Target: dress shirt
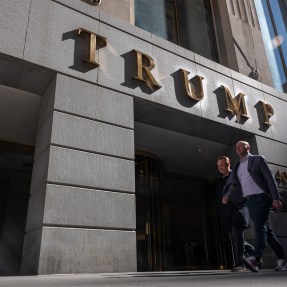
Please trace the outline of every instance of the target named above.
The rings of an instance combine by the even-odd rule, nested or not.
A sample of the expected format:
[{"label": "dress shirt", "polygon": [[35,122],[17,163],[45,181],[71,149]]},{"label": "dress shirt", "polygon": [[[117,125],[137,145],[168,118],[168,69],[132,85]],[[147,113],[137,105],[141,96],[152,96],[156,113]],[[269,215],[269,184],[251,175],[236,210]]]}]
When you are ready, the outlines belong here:
[{"label": "dress shirt", "polygon": [[255,183],[248,170],[248,161],[249,155],[246,156],[246,157],[240,160],[240,163],[237,172],[237,176],[242,188],[243,195],[244,197],[256,194],[260,194],[265,192]]}]

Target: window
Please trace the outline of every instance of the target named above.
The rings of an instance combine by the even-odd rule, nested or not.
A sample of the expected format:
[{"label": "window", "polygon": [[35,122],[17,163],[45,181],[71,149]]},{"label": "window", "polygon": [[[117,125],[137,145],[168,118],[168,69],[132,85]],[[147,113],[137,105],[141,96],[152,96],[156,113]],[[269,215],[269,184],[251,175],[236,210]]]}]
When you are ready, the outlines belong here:
[{"label": "window", "polygon": [[212,15],[211,11],[210,0],[155,0],[151,1],[141,0],[135,0],[135,25],[152,33],[201,55],[215,61],[218,61],[218,56],[216,46]]},{"label": "window", "polygon": [[270,0],[255,0],[255,3],[261,28],[266,51],[274,85],[275,88],[283,92],[287,92],[287,71],[286,67],[287,53],[287,0],[280,0],[276,1]]}]

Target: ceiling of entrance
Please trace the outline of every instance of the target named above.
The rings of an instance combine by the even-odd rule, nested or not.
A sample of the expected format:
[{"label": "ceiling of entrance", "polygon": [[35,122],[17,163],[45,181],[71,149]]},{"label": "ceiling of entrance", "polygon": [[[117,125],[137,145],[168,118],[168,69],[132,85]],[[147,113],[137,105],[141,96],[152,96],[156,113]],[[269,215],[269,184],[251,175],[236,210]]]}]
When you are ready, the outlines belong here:
[{"label": "ceiling of entrance", "polygon": [[35,145],[35,141],[37,126],[40,101],[41,97],[39,95],[27,92],[22,91],[12,88],[5,86],[0,85],[0,141],[4,141],[16,143],[26,145],[33,146]]},{"label": "ceiling of entrance", "polygon": [[41,68],[21,60],[5,55],[0,55],[0,141],[6,141],[25,145],[34,146],[37,125],[37,121],[40,101],[40,95],[42,95],[52,80],[55,76],[55,72]]},{"label": "ceiling of entrance", "polygon": [[210,180],[215,179],[218,175],[216,164],[216,158],[221,155],[228,155],[230,151],[229,146],[211,141],[198,138],[149,125],[137,122],[135,124],[135,145],[136,149],[142,150],[153,154],[160,158],[162,166],[165,172],[168,172],[198,178]]}]

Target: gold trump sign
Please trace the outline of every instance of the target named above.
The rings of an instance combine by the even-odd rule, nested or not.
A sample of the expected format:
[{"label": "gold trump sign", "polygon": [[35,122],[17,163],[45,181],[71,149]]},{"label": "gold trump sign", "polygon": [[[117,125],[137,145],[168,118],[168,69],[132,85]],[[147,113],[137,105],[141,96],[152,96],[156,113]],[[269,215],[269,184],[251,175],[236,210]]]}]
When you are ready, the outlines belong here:
[{"label": "gold trump sign", "polygon": [[[152,91],[161,88],[152,73],[155,66],[154,60],[147,54],[134,49],[132,51],[135,57],[136,63],[136,70],[133,78],[147,85]],[[228,88],[222,85],[223,92],[225,97],[225,111],[236,117],[236,122],[241,122],[241,118],[247,120],[249,117],[245,101],[245,94],[243,93],[233,96]],[[197,75],[190,79],[188,77],[190,72],[184,69],[180,69],[183,79],[184,89],[188,97],[193,101],[200,102],[204,97],[204,92],[203,85],[204,77]],[[99,67],[100,65],[96,60],[97,56],[96,53],[97,45],[100,41],[103,47],[107,45],[107,39],[83,28],[78,28],[78,36],[85,34],[89,36],[89,59],[83,59],[83,61]],[[274,114],[273,107],[268,103],[259,100],[258,105],[261,110],[263,116],[262,123],[267,126],[271,126],[270,119]]]}]

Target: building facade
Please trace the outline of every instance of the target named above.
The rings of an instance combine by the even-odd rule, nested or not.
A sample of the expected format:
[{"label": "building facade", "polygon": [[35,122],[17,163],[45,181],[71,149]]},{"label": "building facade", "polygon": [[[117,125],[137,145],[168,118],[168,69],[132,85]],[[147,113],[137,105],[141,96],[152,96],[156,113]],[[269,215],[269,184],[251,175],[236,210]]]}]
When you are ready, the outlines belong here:
[{"label": "building facade", "polygon": [[[270,220],[287,253],[287,201],[287,133],[286,94],[275,85],[256,11],[256,1],[223,0],[165,1],[116,0],[89,1],[73,0],[1,0],[0,5],[0,160],[1,206],[0,275],[152,271],[167,270],[220,269],[229,268],[232,261],[232,245],[221,234],[216,213],[214,194],[214,184],[217,178],[216,157],[224,154],[230,156],[233,164],[238,160],[233,150],[237,140],[248,140],[252,146],[252,153],[265,155],[276,178],[285,210],[279,214],[272,213]],[[275,257],[267,248],[264,259],[265,267],[273,266]],[[252,241],[254,236],[251,228],[245,236]]]}]

